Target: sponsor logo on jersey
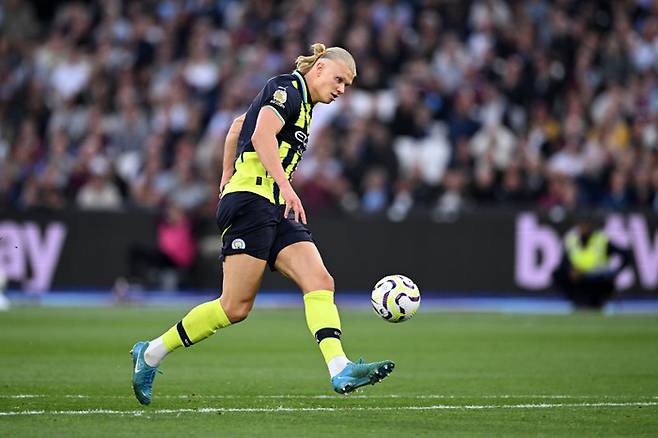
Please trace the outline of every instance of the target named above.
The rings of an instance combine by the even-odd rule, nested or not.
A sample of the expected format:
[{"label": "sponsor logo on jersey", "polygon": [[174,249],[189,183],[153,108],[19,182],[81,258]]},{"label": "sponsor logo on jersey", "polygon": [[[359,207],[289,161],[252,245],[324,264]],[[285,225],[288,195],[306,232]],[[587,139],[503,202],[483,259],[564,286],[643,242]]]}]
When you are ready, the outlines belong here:
[{"label": "sponsor logo on jersey", "polygon": [[308,136],[304,132],[297,130],[294,135],[297,140],[301,143],[302,150],[305,151],[307,147],[308,140]]}]

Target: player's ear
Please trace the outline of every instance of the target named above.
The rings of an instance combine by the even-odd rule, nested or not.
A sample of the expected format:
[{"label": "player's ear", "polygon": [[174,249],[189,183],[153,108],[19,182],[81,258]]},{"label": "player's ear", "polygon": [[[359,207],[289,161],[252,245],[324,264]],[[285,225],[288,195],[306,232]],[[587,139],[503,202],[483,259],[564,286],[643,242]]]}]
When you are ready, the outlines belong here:
[{"label": "player's ear", "polygon": [[318,60],[316,63],[316,75],[318,78],[321,74],[325,66],[325,62],[322,60]]}]

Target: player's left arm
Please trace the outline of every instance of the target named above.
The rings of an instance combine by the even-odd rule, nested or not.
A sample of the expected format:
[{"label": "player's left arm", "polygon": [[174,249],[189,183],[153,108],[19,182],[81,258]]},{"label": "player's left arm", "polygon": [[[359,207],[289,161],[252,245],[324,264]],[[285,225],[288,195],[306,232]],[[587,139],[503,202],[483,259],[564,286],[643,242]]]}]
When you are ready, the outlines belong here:
[{"label": "player's left arm", "polygon": [[224,146],[223,165],[223,170],[220,185],[220,197],[226,184],[227,184],[234,172],[234,162],[240,133],[245,119],[246,113],[244,113],[235,119],[231,125],[227,133]]}]

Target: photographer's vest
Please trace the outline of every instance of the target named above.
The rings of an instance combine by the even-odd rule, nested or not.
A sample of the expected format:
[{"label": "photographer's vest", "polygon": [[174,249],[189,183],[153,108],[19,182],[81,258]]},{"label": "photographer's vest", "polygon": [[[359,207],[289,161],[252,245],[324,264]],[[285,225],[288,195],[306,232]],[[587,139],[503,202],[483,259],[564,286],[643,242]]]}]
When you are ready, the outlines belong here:
[{"label": "photographer's vest", "polygon": [[565,245],[568,258],[572,266],[579,271],[585,273],[603,269],[607,267],[608,263],[608,238],[602,231],[594,231],[583,247],[581,243],[581,239],[577,232],[573,231],[567,234],[565,238]]}]

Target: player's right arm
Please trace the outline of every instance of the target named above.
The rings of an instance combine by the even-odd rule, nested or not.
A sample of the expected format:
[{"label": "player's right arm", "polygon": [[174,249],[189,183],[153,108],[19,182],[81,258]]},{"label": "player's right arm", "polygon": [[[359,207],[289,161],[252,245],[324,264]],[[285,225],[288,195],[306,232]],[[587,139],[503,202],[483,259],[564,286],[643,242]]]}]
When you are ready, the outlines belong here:
[{"label": "player's right arm", "polygon": [[285,203],[285,208],[284,217],[288,218],[288,214],[292,209],[296,221],[302,220],[302,223],[306,224],[306,216],[301,201],[292,187],[282,166],[279,155],[277,136],[284,124],[277,112],[272,108],[265,106],[260,109],[256,123],[255,129],[251,139],[255,150],[261,162],[267,171],[273,178],[280,190],[280,195],[283,199]]},{"label": "player's right arm", "polygon": [[223,165],[223,170],[220,185],[220,197],[224,187],[228,182],[233,174],[234,170],[234,162],[240,133],[245,119],[246,113],[243,114],[235,119],[231,125],[227,133],[224,146]]}]

